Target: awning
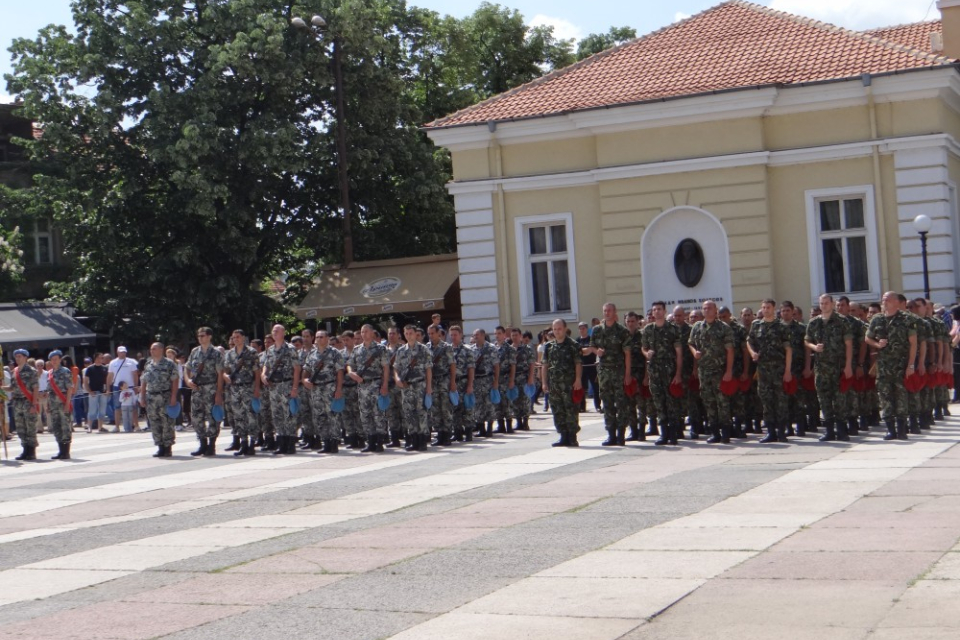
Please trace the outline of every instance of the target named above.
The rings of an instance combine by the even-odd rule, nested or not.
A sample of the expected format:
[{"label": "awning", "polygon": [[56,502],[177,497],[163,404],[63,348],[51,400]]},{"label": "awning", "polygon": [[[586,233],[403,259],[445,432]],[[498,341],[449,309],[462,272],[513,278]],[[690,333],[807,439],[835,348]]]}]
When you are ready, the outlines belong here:
[{"label": "awning", "polygon": [[66,347],[94,343],[95,334],[67,314],[62,309],[41,304],[13,303],[0,305],[0,343],[7,352],[17,348],[33,349],[43,347]]},{"label": "awning", "polygon": [[444,309],[445,298],[459,277],[458,257],[455,253],[444,255],[355,263],[345,269],[335,268],[323,271],[317,283],[307,294],[296,310],[298,317],[305,319],[314,318],[418,312]]}]

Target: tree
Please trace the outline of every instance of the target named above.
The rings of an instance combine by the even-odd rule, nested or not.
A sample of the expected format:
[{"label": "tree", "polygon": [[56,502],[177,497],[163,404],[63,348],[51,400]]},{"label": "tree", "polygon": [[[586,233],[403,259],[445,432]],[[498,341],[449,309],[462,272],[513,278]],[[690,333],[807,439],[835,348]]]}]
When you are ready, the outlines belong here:
[{"label": "tree", "polygon": [[637,34],[635,29],[630,27],[611,27],[607,33],[603,34],[590,34],[578,42],[578,48],[576,56],[577,60],[581,60],[600,52],[630,41],[636,38]]}]

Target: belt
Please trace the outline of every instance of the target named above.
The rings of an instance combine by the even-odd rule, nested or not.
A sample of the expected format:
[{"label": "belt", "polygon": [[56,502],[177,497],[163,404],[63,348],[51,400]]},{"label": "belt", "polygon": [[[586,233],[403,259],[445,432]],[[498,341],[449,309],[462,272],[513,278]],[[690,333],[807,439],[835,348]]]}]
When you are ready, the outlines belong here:
[{"label": "belt", "polygon": [[194,384],[199,387],[205,386],[209,386],[217,383],[214,381],[208,382],[204,382],[202,383],[194,381]]},{"label": "belt", "polygon": [[381,382],[381,378],[377,377],[379,378],[363,379],[362,384],[364,384],[374,382]]},{"label": "belt", "polygon": [[168,395],[170,393],[167,391],[160,391],[158,392],[148,392],[147,395],[154,396]]},{"label": "belt", "polygon": [[474,378],[476,379],[483,378],[487,378],[492,377],[493,373],[490,373],[486,374],[475,374]]}]

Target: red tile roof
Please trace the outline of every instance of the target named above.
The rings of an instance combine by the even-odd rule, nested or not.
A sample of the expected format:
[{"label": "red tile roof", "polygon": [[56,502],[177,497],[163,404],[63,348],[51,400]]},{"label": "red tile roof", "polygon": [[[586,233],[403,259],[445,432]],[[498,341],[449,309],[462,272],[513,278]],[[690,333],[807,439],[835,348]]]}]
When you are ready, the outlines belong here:
[{"label": "red tile roof", "polygon": [[685,20],[599,54],[428,124],[429,129],[556,115],[577,111],[765,85],[806,83],[952,64],[950,59],[879,38],[739,0],[730,0]]},{"label": "red tile roof", "polygon": [[920,51],[933,52],[931,44],[930,33],[942,34],[942,24],[941,20],[935,20],[875,29],[864,32],[878,38],[903,45]]}]

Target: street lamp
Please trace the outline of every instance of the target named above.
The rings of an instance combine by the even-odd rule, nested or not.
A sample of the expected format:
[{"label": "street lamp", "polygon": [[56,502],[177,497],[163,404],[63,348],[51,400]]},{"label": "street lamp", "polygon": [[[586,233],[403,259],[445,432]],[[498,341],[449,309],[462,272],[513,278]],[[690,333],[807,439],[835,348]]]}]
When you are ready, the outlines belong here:
[{"label": "street lamp", "polygon": [[[343,268],[353,262],[353,247],[347,154],[343,82],[340,38],[335,34],[332,39],[332,63],[335,86],[335,104],[338,177],[342,215],[343,257]],[[314,33],[313,27],[320,32],[326,29],[327,23],[323,17],[314,14],[309,24],[299,16],[291,19],[292,27]]]},{"label": "street lamp", "polygon": [[932,221],[928,215],[920,214],[914,218],[913,223],[914,228],[920,236],[921,241],[924,293],[926,300],[931,298],[930,290],[928,266],[927,241],[927,235],[932,228]]}]

